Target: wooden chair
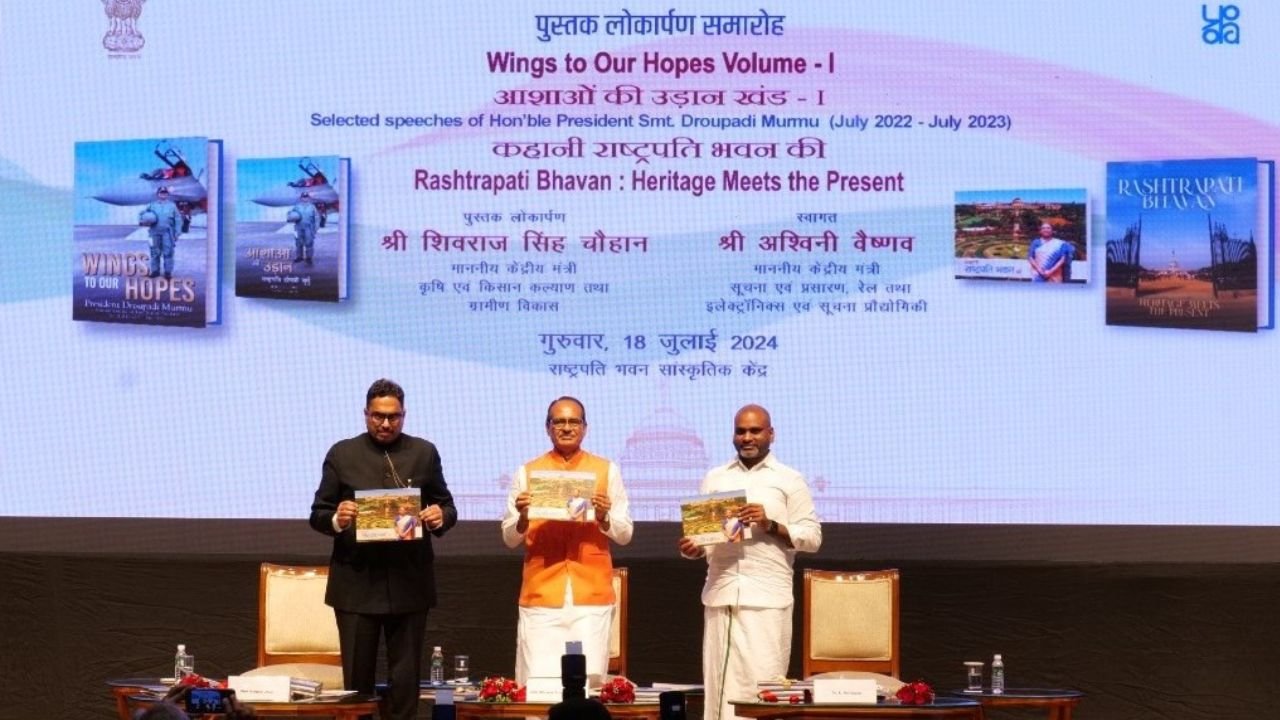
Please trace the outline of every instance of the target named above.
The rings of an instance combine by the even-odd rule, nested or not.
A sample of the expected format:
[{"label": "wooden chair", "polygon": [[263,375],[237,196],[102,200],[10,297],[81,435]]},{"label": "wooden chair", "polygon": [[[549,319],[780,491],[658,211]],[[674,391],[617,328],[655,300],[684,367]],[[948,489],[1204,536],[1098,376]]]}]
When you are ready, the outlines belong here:
[{"label": "wooden chair", "polygon": [[810,569],[804,572],[803,601],[803,676],[807,678],[818,673],[841,671],[861,671],[900,676],[899,641],[899,571],[895,569],[872,571],[823,571]]},{"label": "wooden chair", "polygon": [[337,627],[334,611],[323,602],[328,578],[328,566],[295,566],[261,563],[259,581],[257,667],[244,675],[288,675],[320,681],[326,689],[343,689],[343,680]]},{"label": "wooden chair", "polygon": [[610,634],[608,669],[609,675],[626,675],[627,665],[628,630],[628,569],[624,567],[614,567],[612,580],[615,598]]}]

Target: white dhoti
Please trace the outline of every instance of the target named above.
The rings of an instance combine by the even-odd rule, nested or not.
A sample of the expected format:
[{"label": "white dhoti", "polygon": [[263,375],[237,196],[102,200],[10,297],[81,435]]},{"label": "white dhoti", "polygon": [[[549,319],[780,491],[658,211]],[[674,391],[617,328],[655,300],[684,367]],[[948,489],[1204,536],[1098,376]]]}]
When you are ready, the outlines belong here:
[{"label": "white dhoti", "polygon": [[530,677],[561,677],[560,659],[565,653],[565,642],[580,641],[586,660],[586,674],[603,677],[607,672],[613,605],[574,605],[570,586],[566,583],[566,595],[563,607],[519,607],[515,677],[518,684],[525,685]]},{"label": "white dhoti", "polygon": [[778,608],[704,607],[703,674],[705,690],[704,720],[735,720],[730,700],[750,700],[756,697],[756,682],[786,677],[790,659],[793,607]]}]

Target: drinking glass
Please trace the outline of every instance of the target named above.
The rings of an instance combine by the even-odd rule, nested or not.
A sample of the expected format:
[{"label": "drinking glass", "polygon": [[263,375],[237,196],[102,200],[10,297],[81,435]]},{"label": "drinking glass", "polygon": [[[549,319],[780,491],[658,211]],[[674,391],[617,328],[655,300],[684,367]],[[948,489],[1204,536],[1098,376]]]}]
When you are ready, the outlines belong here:
[{"label": "drinking glass", "polygon": [[469,676],[470,664],[468,655],[459,654],[454,656],[453,663],[453,682],[457,684],[465,684],[469,682]]},{"label": "drinking glass", "polygon": [[979,661],[968,661],[964,663],[966,670],[966,692],[981,693],[983,688],[984,663]]}]

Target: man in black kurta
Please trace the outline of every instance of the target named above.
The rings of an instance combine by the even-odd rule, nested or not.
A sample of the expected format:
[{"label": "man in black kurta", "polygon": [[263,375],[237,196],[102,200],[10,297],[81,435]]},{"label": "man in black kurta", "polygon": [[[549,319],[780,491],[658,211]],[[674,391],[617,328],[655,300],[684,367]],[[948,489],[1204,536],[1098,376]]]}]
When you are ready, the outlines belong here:
[{"label": "man in black kurta", "polygon": [[[456,523],[457,512],[442,473],[440,457],[433,443],[402,433],[405,415],[403,390],[394,382],[382,378],[369,387],[364,413],[368,432],[332,445],[323,463],[322,478],[314,498],[309,520],[313,529],[334,537],[325,602],[335,608],[346,687],[364,694],[373,694],[379,636],[385,635],[389,681],[388,704],[392,720],[409,720],[417,716],[421,659],[428,610],[436,604],[431,535],[440,536]],[[416,488],[421,496],[420,524],[427,532],[421,540],[356,543],[356,490]]]}]

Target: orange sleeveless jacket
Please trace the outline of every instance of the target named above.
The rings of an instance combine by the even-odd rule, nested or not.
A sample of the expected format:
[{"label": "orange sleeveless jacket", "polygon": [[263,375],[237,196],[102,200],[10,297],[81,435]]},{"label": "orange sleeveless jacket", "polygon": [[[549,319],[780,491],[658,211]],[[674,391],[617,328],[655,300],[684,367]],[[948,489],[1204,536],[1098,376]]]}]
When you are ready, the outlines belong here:
[{"label": "orange sleeveless jacket", "polygon": [[[519,605],[529,607],[561,607],[564,603],[566,580],[571,580],[574,605],[609,605],[613,603],[612,566],[608,537],[602,532],[596,522],[575,522],[531,520],[524,540],[526,549]],[[568,461],[552,451],[524,465],[526,477],[535,470],[549,470],[590,472],[595,475],[595,492],[607,494],[610,462],[606,459],[581,450]]]}]

